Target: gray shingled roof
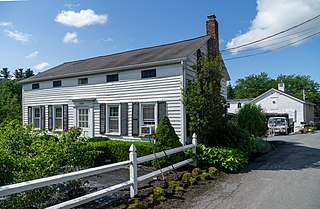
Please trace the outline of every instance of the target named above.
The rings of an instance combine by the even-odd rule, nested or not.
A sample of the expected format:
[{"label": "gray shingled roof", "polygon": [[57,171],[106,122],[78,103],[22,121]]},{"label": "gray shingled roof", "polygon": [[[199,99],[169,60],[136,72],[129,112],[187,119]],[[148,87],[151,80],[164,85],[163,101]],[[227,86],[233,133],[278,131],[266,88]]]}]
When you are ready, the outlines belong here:
[{"label": "gray shingled roof", "polygon": [[199,48],[211,38],[207,35],[192,39],[169,44],[134,50],[110,55],[96,57],[77,61],[67,62],[58,66],[54,67],[39,74],[26,79],[20,82],[23,83],[28,83],[43,80],[47,80],[59,78],[66,77],[81,75],[85,75],[97,73],[102,72],[106,72],[121,68],[127,67],[127,69],[154,63],[155,65],[160,62],[169,61],[174,61],[178,62],[185,59],[191,55]]}]

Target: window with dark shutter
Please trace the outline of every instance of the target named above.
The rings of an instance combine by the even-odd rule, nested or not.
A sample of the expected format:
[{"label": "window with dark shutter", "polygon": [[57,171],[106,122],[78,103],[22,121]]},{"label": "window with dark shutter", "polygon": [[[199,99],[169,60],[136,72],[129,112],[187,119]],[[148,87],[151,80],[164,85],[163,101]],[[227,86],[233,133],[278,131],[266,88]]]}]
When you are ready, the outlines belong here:
[{"label": "window with dark shutter", "polygon": [[31,124],[32,122],[32,108],[30,105],[28,108],[28,124]]},{"label": "window with dark shutter", "polygon": [[68,105],[66,104],[64,105],[63,106],[63,130],[65,130],[65,132],[68,128]]},{"label": "window with dark shutter", "polygon": [[39,89],[40,85],[39,87],[39,83],[34,83],[36,84],[32,84],[32,89]]},{"label": "window with dark shutter", "polygon": [[61,81],[62,80],[56,80],[58,81],[53,81],[53,87],[58,87],[62,86]]},{"label": "window with dark shutter", "polygon": [[107,75],[107,82],[112,82],[119,81],[119,77],[118,74],[113,74],[111,75]]},{"label": "window with dark shutter", "polygon": [[134,136],[138,136],[139,134],[139,103],[133,103],[132,106],[132,135]]},{"label": "window with dark shutter", "polygon": [[156,69],[152,69],[150,70],[145,70],[141,71],[141,78],[149,78],[156,77]]},{"label": "window with dark shutter", "polygon": [[53,107],[52,105],[48,105],[48,130],[51,131],[53,130]]},{"label": "window with dark shutter", "polygon": [[40,129],[43,130],[45,129],[45,106],[40,106]]},{"label": "window with dark shutter", "polygon": [[106,132],[106,104],[100,104],[100,134],[105,134]]},{"label": "window with dark shutter", "polygon": [[166,104],[166,102],[165,101],[161,101],[159,102],[158,103],[158,122],[161,120],[163,116],[167,115]]},{"label": "window with dark shutter", "polygon": [[121,103],[121,135],[125,136],[128,135],[128,103]]}]

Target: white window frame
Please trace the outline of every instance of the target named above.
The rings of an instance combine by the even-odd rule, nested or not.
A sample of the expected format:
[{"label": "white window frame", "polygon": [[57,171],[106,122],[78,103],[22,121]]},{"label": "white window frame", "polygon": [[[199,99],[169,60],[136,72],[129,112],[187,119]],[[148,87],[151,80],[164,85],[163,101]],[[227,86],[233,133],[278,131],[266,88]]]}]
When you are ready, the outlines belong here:
[{"label": "white window frame", "polygon": [[[32,107],[32,123],[34,127],[34,129],[40,129],[41,123],[41,110],[40,106],[34,106],[36,107]],[[38,109],[39,109],[39,117],[36,118],[35,115],[35,110]],[[39,127],[35,127],[35,121],[34,123],[35,119],[39,120]]]},{"label": "white window frame", "polygon": [[143,122],[144,124],[143,117],[143,106],[154,105],[154,115],[155,123],[154,127],[156,131],[156,129],[158,124],[158,106],[157,102],[143,102],[145,103],[140,103],[139,112],[139,135],[143,135],[141,130],[142,128],[142,126],[154,126],[152,125],[144,125]]},{"label": "white window frame", "polygon": [[[106,134],[109,135],[120,135],[121,127],[121,109],[120,104],[106,104]],[[118,107],[118,132],[110,132],[109,124],[110,114],[109,116],[110,112],[110,107]]]},{"label": "white window frame", "polygon": [[[53,130],[63,130],[63,106],[61,105],[55,105],[57,106],[53,106]],[[62,113],[61,118],[61,128],[56,128],[56,108],[61,108],[61,115]]]}]

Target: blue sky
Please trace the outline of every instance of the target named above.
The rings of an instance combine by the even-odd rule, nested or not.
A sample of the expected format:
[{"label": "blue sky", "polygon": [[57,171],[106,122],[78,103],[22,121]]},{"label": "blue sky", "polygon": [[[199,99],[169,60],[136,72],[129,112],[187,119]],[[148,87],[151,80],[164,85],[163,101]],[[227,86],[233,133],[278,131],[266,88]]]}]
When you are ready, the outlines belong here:
[{"label": "blue sky", "polygon": [[[320,0],[254,0],[238,1],[230,0],[218,1],[210,0],[193,1],[189,0],[181,1],[164,0],[158,1],[142,0],[138,1],[120,0],[94,0],[90,1],[80,0],[42,0],[8,1],[0,0],[0,68],[8,67],[11,72],[18,68],[31,68],[37,73],[65,62],[103,55],[129,50],[179,41],[205,35],[205,22],[208,14],[215,14],[219,23],[220,50],[237,46],[260,39],[286,29],[303,22],[320,14]],[[254,45],[249,48],[243,47],[228,53],[222,53],[233,83],[239,78],[252,74],[257,74],[264,71],[268,73],[271,77],[275,77],[279,74],[294,74],[309,75],[320,84],[320,36],[315,34],[320,32],[320,17],[309,23],[290,31],[267,42]],[[272,52],[246,58],[230,60],[226,59],[268,51]],[[294,45],[274,51],[277,47],[282,47],[290,44]],[[310,35],[315,35],[309,39],[301,40]]]}]

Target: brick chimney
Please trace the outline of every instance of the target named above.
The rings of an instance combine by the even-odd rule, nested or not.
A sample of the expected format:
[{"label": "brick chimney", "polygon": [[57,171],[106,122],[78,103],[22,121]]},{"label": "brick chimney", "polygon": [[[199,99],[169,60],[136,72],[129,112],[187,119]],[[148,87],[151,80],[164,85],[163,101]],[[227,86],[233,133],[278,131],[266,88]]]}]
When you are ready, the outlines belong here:
[{"label": "brick chimney", "polygon": [[208,42],[208,52],[209,58],[213,59],[218,53],[219,51],[219,45],[218,28],[218,23],[215,15],[210,15],[206,17],[208,18],[206,22],[206,29],[207,35],[210,35],[211,37],[211,38]]}]

